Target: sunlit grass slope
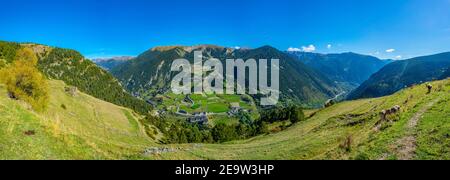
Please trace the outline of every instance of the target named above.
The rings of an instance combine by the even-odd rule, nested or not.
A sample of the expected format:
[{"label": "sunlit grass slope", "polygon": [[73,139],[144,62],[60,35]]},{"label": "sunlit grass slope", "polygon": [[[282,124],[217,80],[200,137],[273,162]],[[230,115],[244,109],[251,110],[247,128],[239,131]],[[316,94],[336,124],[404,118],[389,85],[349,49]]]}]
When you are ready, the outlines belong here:
[{"label": "sunlit grass slope", "polygon": [[[50,81],[51,97],[49,108],[44,113],[35,113],[24,103],[9,98],[4,87],[0,84],[0,159],[401,159],[407,157],[414,159],[450,159],[450,80],[432,82],[435,90],[429,95],[424,85],[419,85],[386,97],[345,102],[317,111],[314,116],[283,131],[246,140],[230,142],[225,144],[192,144],[164,146],[157,144],[146,136],[135,114],[130,110],[102,101],[81,93],[73,96],[65,91],[66,85],[59,81]],[[383,123],[380,130],[376,130],[376,124],[380,119],[378,114],[381,110],[390,108],[395,105],[400,105],[403,111],[398,115],[390,118],[396,120],[390,123]],[[410,127],[413,117],[418,117],[417,125]],[[157,149],[143,157],[144,149]]]},{"label": "sunlit grass slope", "polygon": [[70,94],[65,91],[66,85],[60,81],[50,81],[51,92],[50,93],[50,104],[48,109],[42,113],[35,113],[24,103],[19,101],[13,100],[8,97],[4,86],[0,84],[0,159],[123,159],[136,158],[146,147],[154,145],[153,141],[147,137],[138,122],[138,117],[131,110],[108,103],[79,92],[74,95]]},{"label": "sunlit grass slope", "polygon": [[[406,143],[401,140],[413,138],[414,151],[408,152],[412,159],[450,159],[450,80],[432,82],[435,88],[431,94],[427,94],[426,85],[419,85],[412,88],[408,88],[391,96],[374,99],[366,99],[341,103],[326,109],[318,111],[315,116],[288,129],[279,133],[256,137],[248,140],[233,142],[225,144],[203,145],[180,145],[188,148],[179,151],[148,156],[152,159],[398,159],[406,154],[401,150],[409,147],[400,147]],[[380,130],[375,129],[377,123],[380,119],[379,114],[381,110],[390,108],[398,104],[403,108],[400,114],[390,118],[396,120],[390,123],[384,123]],[[412,118],[417,115],[421,110],[425,113],[419,117],[418,125],[413,128],[408,128]],[[350,141],[350,146],[346,146],[346,141]],[[433,100],[437,103],[430,104]],[[426,107],[431,104],[431,108]]]}]

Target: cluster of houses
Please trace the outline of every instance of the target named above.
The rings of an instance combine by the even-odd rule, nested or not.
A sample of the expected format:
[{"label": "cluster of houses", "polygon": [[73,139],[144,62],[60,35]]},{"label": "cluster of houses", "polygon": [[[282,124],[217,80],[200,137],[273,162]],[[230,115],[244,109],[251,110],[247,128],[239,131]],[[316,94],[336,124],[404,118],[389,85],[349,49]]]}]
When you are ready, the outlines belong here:
[{"label": "cluster of houses", "polygon": [[184,99],[184,102],[194,105],[195,103],[191,98],[189,95],[186,95]]},{"label": "cluster of houses", "polygon": [[187,118],[187,121],[192,124],[207,125],[209,121],[208,114],[206,112],[203,112],[199,113],[195,113],[190,117]]},{"label": "cluster of houses", "polygon": [[226,113],[230,116],[233,116],[238,114],[240,112],[241,108],[239,103],[230,103],[230,109],[228,113]]},{"label": "cluster of houses", "polygon": [[[207,125],[209,122],[209,115],[213,115],[215,113],[202,112],[190,113],[186,110],[180,109],[180,105],[178,105],[176,109],[175,114],[179,116],[186,117],[186,121],[192,124]],[[238,115],[241,111],[242,109],[239,102],[229,103],[229,111],[225,113],[217,113],[220,114],[227,115],[230,117]],[[195,105],[195,103],[193,99],[188,95],[187,95],[183,98],[182,103],[184,104]],[[164,108],[164,110],[153,111],[157,115],[161,115],[166,114],[168,110]],[[151,100],[147,100],[147,103],[153,105],[151,106],[156,106],[157,103]],[[136,95],[138,94],[133,94]]]},{"label": "cluster of houses", "polygon": [[[209,113],[205,112],[199,112],[191,114],[190,115],[187,111],[179,109],[177,112],[177,114],[185,116],[187,116],[187,122],[194,124],[207,125],[209,121],[209,116],[208,118]],[[230,109],[226,114],[229,116],[234,116],[238,114],[242,109],[239,103],[230,103]]]}]

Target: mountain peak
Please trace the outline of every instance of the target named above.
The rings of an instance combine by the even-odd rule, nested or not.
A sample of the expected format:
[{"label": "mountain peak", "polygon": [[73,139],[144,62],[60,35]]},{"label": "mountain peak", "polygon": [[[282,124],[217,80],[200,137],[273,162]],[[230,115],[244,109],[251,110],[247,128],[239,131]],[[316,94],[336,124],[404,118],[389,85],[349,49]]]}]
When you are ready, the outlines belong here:
[{"label": "mountain peak", "polygon": [[158,46],[151,49],[151,51],[155,51],[164,52],[178,48],[182,48],[184,46],[180,46],[177,45],[173,46]]},{"label": "mountain peak", "polygon": [[151,51],[155,51],[164,52],[169,51],[175,49],[181,49],[188,52],[196,51],[215,50],[225,50],[225,49],[229,50],[233,50],[232,48],[228,48],[220,46],[207,44],[200,44],[202,45],[186,46],[177,45],[171,46],[160,46],[152,48]]},{"label": "mountain peak", "polygon": [[92,59],[92,61],[97,63],[98,62],[114,61],[128,61],[134,58],[133,56],[118,56],[116,57],[99,58],[96,58]]},{"label": "mountain peak", "polygon": [[279,50],[269,45],[264,45],[266,46],[263,46],[257,49],[264,50],[274,50],[279,51]]},{"label": "mountain peak", "polygon": [[231,48],[227,48],[220,46],[214,45],[210,45],[206,44],[204,45],[199,45],[184,47],[184,50],[189,52],[196,51],[214,50],[219,50],[221,51],[227,49],[227,50],[231,50]]}]

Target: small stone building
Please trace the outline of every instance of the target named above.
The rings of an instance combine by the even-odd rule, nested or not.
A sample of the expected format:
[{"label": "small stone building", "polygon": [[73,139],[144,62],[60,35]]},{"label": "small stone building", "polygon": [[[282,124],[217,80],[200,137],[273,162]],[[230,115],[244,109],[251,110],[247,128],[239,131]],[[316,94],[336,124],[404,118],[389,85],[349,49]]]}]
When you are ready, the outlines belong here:
[{"label": "small stone building", "polygon": [[71,96],[73,97],[77,96],[78,90],[78,88],[73,86],[68,86],[66,87],[65,88],[65,92]]},{"label": "small stone building", "polygon": [[230,103],[230,109],[228,113],[229,116],[230,114],[230,116],[238,114],[241,109],[240,104],[238,103]]},{"label": "small stone building", "polygon": [[207,125],[209,121],[209,117],[208,119],[207,113],[203,112],[201,113],[196,113],[192,115],[192,116],[187,119],[188,122],[194,124]]}]

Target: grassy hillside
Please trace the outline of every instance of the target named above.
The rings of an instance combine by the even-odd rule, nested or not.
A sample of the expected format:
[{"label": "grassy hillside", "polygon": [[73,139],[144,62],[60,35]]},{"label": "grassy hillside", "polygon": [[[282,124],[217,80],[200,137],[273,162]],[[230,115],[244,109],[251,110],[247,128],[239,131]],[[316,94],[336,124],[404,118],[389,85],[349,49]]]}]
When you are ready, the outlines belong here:
[{"label": "grassy hillside", "polygon": [[[450,159],[450,92],[450,80],[433,82],[435,89],[433,93],[427,95],[424,85],[417,86],[399,92],[391,96],[374,99],[366,99],[355,101],[344,102],[318,112],[308,120],[297,124],[284,131],[278,133],[256,137],[251,139],[223,144],[212,144],[180,145],[180,150],[161,154],[151,154],[146,158],[155,159]],[[380,119],[378,114],[381,110],[390,108],[395,105],[402,105],[402,112],[398,115],[390,118],[396,121],[389,123],[385,122],[377,129],[377,123]]]},{"label": "grassy hillside", "polygon": [[[236,141],[223,144],[191,144],[162,146],[147,137],[140,124],[137,115],[130,110],[94,98],[80,92],[74,96],[65,92],[66,85],[60,81],[49,81],[52,88],[50,106],[44,113],[34,113],[25,103],[10,99],[6,94],[5,88],[0,84],[0,159],[450,159],[450,80],[432,82],[436,89],[430,94],[426,94],[426,88],[422,85],[407,89],[390,96],[379,98],[345,102],[316,112],[308,111],[307,115],[313,115],[310,119],[299,123],[283,131],[246,140]],[[396,105],[402,105],[402,113],[390,118],[396,121],[383,123],[379,130],[375,129],[379,119],[378,112]]]},{"label": "grassy hillside", "polygon": [[117,80],[111,74],[97,66],[96,64],[86,59],[79,52],[72,50],[59,48],[36,44],[22,44],[10,42],[0,41],[0,68],[6,63],[10,63],[13,61],[17,51],[21,48],[29,48],[35,53],[39,60],[38,65],[39,70],[49,78],[63,81],[68,84],[78,87],[82,91],[97,98],[122,106],[130,108],[142,114],[146,114],[152,109],[150,105],[139,99],[134,97],[125,91]]},{"label": "grassy hillside", "polygon": [[138,122],[138,116],[128,109],[120,107],[110,103],[102,101],[80,92],[77,93],[73,96],[65,91],[66,85],[60,81],[50,81],[51,90],[50,95],[50,104],[47,110],[42,113],[35,113],[24,102],[13,100],[9,98],[3,85],[0,85],[0,159],[127,159],[134,158],[142,152],[146,147],[155,145],[153,141],[146,136]]}]

